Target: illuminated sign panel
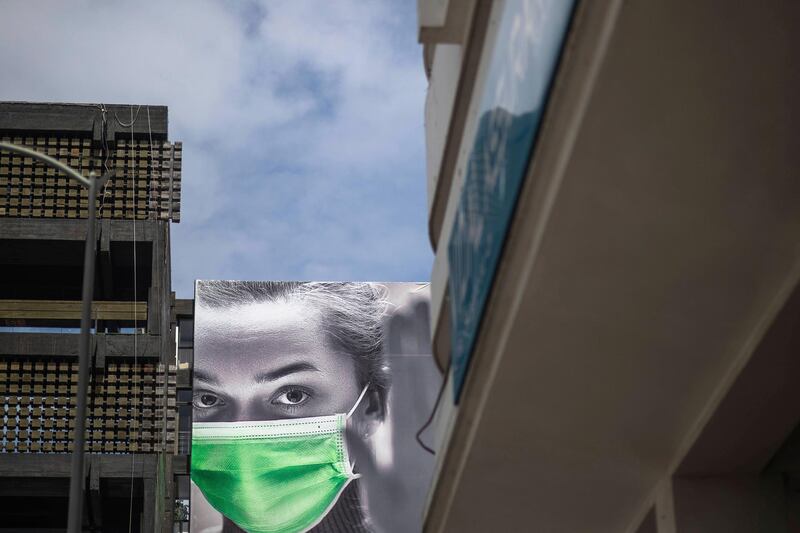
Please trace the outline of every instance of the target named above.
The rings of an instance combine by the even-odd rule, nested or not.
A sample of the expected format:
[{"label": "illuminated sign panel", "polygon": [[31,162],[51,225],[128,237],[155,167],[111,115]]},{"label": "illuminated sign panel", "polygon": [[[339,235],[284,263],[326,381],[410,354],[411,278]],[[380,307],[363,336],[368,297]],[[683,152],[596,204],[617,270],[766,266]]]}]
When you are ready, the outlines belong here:
[{"label": "illuminated sign panel", "polygon": [[465,180],[448,247],[449,275],[449,290],[451,301],[451,357],[456,402],[459,397],[508,228],[528,165],[574,3],[567,0],[510,0],[495,2],[493,16],[497,29],[487,45],[492,47],[484,57],[486,76],[478,85],[475,95],[479,102],[474,138],[468,159]]}]

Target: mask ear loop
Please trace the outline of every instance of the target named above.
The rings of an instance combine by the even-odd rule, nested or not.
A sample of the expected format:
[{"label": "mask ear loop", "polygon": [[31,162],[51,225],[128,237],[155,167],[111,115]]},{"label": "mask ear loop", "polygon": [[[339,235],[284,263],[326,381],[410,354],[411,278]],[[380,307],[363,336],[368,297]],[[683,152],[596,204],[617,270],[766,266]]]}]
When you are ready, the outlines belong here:
[{"label": "mask ear loop", "polygon": [[[358,398],[353,406],[350,410],[346,415],[346,419],[350,419],[358,407],[365,395],[368,389],[369,389],[370,383],[367,383],[361,392]],[[350,471],[352,472],[356,464],[355,459],[350,466]],[[360,477],[360,474],[355,474],[356,477]]]},{"label": "mask ear loop", "polygon": [[367,383],[360,394],[355,404],[346,415],[346,418],[349,419],[353,414],[355,412],[366,393],[371,383]]}]

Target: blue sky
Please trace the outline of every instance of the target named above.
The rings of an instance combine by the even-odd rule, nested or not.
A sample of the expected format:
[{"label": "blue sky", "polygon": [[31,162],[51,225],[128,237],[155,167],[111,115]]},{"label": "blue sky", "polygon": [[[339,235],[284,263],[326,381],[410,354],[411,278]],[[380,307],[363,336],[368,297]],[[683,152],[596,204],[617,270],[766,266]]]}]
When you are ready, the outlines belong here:
[{"label": "blue sky", "polygon": [[68,2],[5,1],[0,19],[0,100],[130,103],[170,106],[170,139],[184,141],[182,222],[172,226],[173,286],[179,297],[191,297],[193,279],[275,279],[427,281],[432,259],[426,228],[423,109],[426,85],[416,27],[416,0],[355,1],[337,0],[136,2],[79,0]]}]

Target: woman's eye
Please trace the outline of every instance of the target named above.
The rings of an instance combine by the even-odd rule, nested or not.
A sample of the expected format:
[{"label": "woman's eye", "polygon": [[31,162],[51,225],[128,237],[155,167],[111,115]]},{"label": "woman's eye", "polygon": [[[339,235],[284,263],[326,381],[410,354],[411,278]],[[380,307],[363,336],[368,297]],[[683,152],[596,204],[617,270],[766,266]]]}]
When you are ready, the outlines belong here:
[{"label": "woman's eye", "polygon": [[311,395],[300,389],[289,389],[280,394],[273,402],[274,403],[292,406],[304,403]]},{"label": "woman's eye", "polygon": [[195,407],[204,408],[208,408],[217,406],[223,403],[220,398],[213,394],[207,393],[200,393],[195,395],[194,402],[193,402]]}]

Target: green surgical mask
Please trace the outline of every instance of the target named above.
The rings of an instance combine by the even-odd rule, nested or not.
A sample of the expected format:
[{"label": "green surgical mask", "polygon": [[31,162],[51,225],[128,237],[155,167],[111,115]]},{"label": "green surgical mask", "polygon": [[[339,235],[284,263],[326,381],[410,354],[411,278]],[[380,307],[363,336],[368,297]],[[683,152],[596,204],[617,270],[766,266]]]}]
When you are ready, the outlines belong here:
[{"label": "green surgical mask", "polygon": [[349,459],[345,435],[346,424],[367,391],[367,385],[348,414],[267,421],[193,423],[191,462],[191,478],[214,508],[249,533],[283,533],[307,531],[319,523],[332,508],[347,485],[360,475],[354,473]]}]

